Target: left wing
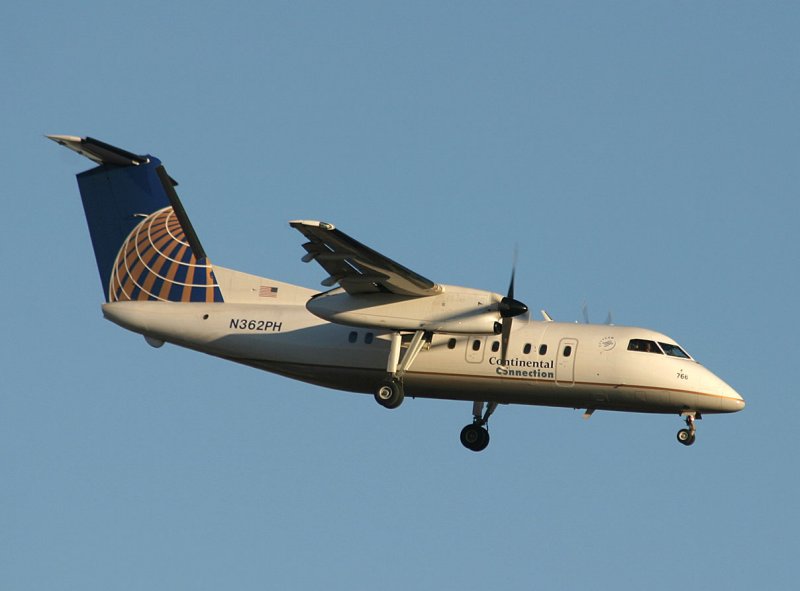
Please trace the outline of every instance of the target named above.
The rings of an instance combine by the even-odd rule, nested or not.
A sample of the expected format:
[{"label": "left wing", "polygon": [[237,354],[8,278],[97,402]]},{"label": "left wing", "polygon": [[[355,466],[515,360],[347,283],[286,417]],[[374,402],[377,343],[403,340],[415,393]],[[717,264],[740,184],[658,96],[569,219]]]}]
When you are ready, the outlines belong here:
[{"label": "left wing", "polygon": [[323,286],[331,287],[337,283],[350,295],[377,293],[381,292],[414,297],[423,297],[441,293],[441,286],[360,243],[337,229],[332,224],[318,221],[297,220],[289,222],[291,226],[301,232],[308,240],[303,246],[307,253],[303,258],[303,262],[317,261],[330,276],[321,282]]}]

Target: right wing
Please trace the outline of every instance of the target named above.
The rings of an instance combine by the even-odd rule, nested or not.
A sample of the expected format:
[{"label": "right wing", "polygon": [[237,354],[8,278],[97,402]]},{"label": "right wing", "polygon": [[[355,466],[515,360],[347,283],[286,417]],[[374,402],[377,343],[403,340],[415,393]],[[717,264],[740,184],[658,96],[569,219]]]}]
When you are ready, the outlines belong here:
[{"label": "right wing", "polygon": [[330,276],[322,281],[322,285],[330,287],[337,283],[350,295],[373,293],[390,293],[407,296],[418,297],[434,295],[441,292],[441,287],[437,284],[362,244],[335,228],[332,224],[317,221],[298,220],[289,222],[291,226],[301,232],[308,240],[303,246],[307,253],[303,258],[303,262],[317,261]]}]

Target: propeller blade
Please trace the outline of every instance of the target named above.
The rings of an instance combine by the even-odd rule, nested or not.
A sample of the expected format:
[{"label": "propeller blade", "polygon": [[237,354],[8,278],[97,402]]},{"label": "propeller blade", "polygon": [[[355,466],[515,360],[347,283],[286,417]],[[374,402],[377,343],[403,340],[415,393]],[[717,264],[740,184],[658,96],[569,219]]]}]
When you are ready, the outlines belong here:
[{"label": "propeller blade", "polygon": [[513,320],[513,317],[503,318],[502,324],[501,337],[501,364],[505,364],[506,361],[511,329]]},{"label": "propeller blade", "polygon": [[498,310],[502,319],[501,330],[501,363],[504,364],[506,360],[513,320],[514,317],[528,312],[528,306],[514,298],[515,278],[518,253],[518,247],[515,245],[511,276],[507,296],[502,298],[498,306]]},{"label": "propeller blade", "polygon": [[502,298],[498,305],[498,310],[502,318],[506,319],[526,313],[529,309],[525,304],[513,298],[514,297],[516,266],[518,255],[518,248],[515,246],[511,277],[508,290],[507,296]]},{"label": "propeller blade", "polygon": [[513,300],[514,296],[515,275],[518,257],[518,245],[515,245],[513,258],[512,265],[512,271],[507,297]]}]

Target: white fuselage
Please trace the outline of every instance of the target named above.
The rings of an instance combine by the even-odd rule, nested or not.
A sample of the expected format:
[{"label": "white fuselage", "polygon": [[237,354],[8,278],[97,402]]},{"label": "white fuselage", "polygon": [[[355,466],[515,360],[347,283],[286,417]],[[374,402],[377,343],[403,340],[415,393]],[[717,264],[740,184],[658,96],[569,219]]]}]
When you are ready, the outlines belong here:
[{"label": "white fuselage", "polygon": [[[631,327],[534,321],[527,314],[515,320],[505,363],[501,361],[500,336],[435,333],[404,376],[405,396],[645,412],[680,413],[688,410],[703,413],[734,412],[744,408],[744,401],[732,388],[693,359],[627,349],[632,338],[674,344],[674,340],[651,330]],[[290,299],[273,301],[242,298],[241,303],[116,302],[103,305],[104,315],[113,322],[147,337],[150,344],[164,341],[318,385],[356,392],[373,393],[385,377],[392,332],[332,324],[310,313],[305,307],[310,291],[298,287]]]}]

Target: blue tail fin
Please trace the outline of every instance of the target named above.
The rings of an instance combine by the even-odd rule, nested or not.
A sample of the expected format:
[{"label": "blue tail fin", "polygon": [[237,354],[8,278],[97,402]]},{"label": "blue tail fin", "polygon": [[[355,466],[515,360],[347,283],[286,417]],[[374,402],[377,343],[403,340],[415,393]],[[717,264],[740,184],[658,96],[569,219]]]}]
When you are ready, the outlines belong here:
[{"label": "blue tail fin", "polygon": [[170,178],[159,160],[151,156],[140,156],[90,138],[50,135],[50,139],[95,161],[98,166],[77,175],[78,182],[106,301],[145,300],[188,302],[222,302],[223,298],[213,270],[174,189],[175,182]]}]

